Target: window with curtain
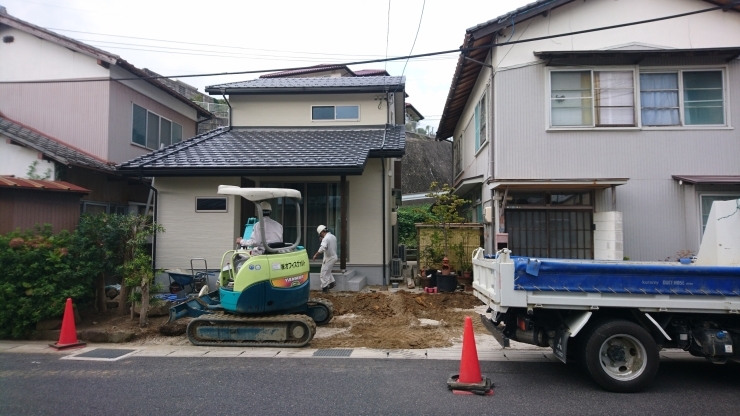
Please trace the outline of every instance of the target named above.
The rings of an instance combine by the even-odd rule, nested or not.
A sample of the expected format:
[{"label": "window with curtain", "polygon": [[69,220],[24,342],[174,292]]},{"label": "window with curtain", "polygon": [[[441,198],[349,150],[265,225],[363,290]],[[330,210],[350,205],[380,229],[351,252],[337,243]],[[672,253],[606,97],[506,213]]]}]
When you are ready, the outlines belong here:
[{"label": "window with curtain", "polygon": [[680,125],[680,116],[678,77],[678,73],[642,73],[639,78],[640,80],[640,92],[642,124],[645,126],[675,126]]},{"label": "window with curtain", "polygon": [[551,71],[551,126],[556,127],[624,127],[635,126],[635,99],[633,75],[633,71],[589,71]]},{"label": "window with curtain", "polygon": [[594,71],[594,75],[595,117],[597,127],[616,127],[635,126],[635,117],[634,104],[635,100],[633,75],[633,71]]},{"label": "window with curtain", "polygon": [[642,124],[646,126],[717,125],[725,125],[725,117],[723,72],[719,70],[711,71],[680,71],[665,73],[640,73],[640,89]]}]

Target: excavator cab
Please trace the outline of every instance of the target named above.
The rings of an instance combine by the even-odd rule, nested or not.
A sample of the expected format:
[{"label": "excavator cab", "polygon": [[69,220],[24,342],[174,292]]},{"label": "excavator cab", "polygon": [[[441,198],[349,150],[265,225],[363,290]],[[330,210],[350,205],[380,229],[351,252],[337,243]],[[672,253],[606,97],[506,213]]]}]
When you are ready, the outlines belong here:
[{"label": "excavator cab", "polygon": [[[222,257],[218,290],[173,306],[170,310],[170,322],[183,317],[196,317],[188,324],[187,335],[194,345],[297,347],[305,345],[314,337],[315,326],[329,323],[333,314],[333,305],[325,299],[310,299],[309,261],[306,249],[299,245],[301,238],[300,192],[292,189],[272,188],[243,188],[235,186],[221,185],[218,190],[218,194],[239,196],[255,204],[259,222],[263,220],[263,209],[260,202],[269,199],[282,198],[295,204],[296,209],[297,237],[294,243],[281,242],[266,244],[262,247],[242,248],[227,251]],[[264,227],[260,227],[262,241],[266,242]]]}]

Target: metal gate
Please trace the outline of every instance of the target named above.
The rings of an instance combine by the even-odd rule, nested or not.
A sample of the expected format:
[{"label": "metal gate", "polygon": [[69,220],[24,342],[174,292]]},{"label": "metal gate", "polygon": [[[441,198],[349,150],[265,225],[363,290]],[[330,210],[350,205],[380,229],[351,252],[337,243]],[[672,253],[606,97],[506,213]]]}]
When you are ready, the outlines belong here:
[{"label": "metal gate", "polygon": [[507,209],[505,213],[506,231],[509,237],[509,248],[514,256],[541,257],[571,259],[593,259],[593,215],[591,210],[549,210],[543,209],[535,210]]}]

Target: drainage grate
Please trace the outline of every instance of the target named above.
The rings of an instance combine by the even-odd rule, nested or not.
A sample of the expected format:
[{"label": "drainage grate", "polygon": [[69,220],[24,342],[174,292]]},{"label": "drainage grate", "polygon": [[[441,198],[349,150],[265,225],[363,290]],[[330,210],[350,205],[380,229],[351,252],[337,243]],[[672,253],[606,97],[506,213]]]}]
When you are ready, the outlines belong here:
[{"label": "drainage grate", "polygon": [[63,359],[82,360],[107,361],[116,361],[134,353],[139,350],[133,349],[115,349],[97,348],[92,350],[81,353],[63,357]]},{"label": "drainage grate", "polygon": [[352,353],[354,349],[320,349],[314,352],[313,356],[334,357],[349,357]]}]

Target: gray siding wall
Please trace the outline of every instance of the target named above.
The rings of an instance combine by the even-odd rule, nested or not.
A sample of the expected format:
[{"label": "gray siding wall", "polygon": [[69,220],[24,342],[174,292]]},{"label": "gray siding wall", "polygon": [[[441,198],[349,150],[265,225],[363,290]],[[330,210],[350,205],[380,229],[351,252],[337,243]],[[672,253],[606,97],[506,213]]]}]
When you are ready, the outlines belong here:
[{"label": "gray siding wall", "polygon": [[132,104],[137,104],[158,115],[181,125],[183,129],[182,136],[183,141],[196,135],[196,125],[195,121],[176,111],[118,82],[110,82],[110,101],[109,148],[107,159],[117,163],[122,163],[144,154],[150,153],[151,151],[139,146],[132,144],[133,111]]},{"label": "gray siding wall", "polygon": [[[740,152],[740,137],[736,129],[585,131],[547,131],[546,120],[548,93],[546,89],[547,70],[542,64],[498,72],[495,78],[496,103],[495,166],[494,178],[503,179],[599,178],[629,178],[629,183],[617,188],[617,210],[623,212],[625,255],[634,260],[663,260],[681,250],[697,250],[699,244],[697,194],[692,187],[678,185],[670,175],[740,175],[740,164],[736,161]],[[728,121],[731,127],[740,120],[740,61],[734,60],[729,64],[727,85],[729,113]],[[611,210],[611,196],[609,190],[596,192],[596,211]]]},{"label": "gray siding wall", "polygon": [[109,88],[107,82],[82,82],[80,83],[9,84],[0,85],[0,111],[5,117],[29,127],[45,135],[59,140],[99,158],[108,160],[108,144],[106,139],[108,134],[108,106]]}]

